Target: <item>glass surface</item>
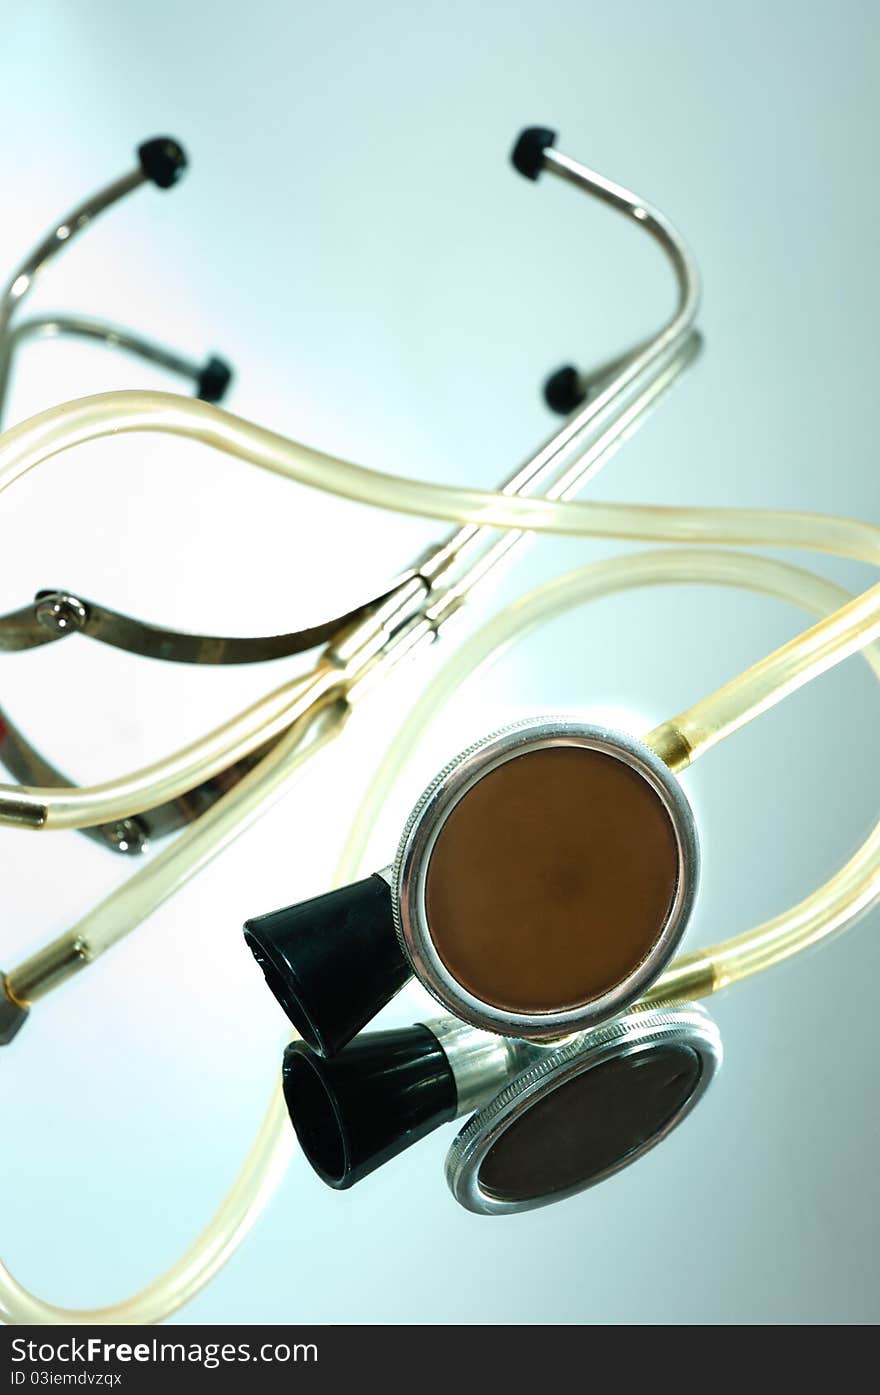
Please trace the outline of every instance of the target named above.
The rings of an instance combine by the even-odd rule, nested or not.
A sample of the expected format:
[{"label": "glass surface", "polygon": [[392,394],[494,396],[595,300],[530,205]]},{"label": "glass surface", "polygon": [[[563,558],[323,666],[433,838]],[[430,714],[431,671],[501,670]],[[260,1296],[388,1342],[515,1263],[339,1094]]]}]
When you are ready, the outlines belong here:
[{"label": "glass surface", "polygon": [[[57,1],[7,18],[0,106],[8,147],[0,264],[10,270],[59,215],[130,165],[139,140],[168,130],[188,146],[192,166],[179,189],[137,191],[56,263],[27,307],[107,316],[199,358],[220,351],[238,371],[229,408],[310,444],[395,473],[492,487],[555,428],[538,392],[544,374],[567,360],[592,365],[650,331],[670,308],[672,285],[661,255],[616,215],[547,180],[532,187],[512,173],[506,155],[520,127],[540,121],[559,128],[561,149],[654,200],[688,236],[704,276],[704,355],[584,495],[598,499],[804,509],[878,520],[875,430],[878,186],[871,176],[880,14],[874,4],[741,6],[561,3],[480,7],[213,5],[130,7]],[[872,1108],[880,1041],[876,1010],[878,911],[836,941],[714,999],[726,1064],[694,1115],[636,1167],[565,1205],[488,1223],[455,1207],[442,1178],[447,1129],[343,1196],[324,1188],[297,1157],[260,1225],[179,1321],[789,1322],[878,1320],[879,1142]],[[455,633],[365,704],[288,798],[96,968],[45,1000],[2,1060],[5,1190],[2,1255],[21,1282],[61,1304],[112,1302],[147,1282],[188,1245],[232,1180],[277,1077],[284,1023],[239,933],[244,918],[327,888],[347,824],[380,754]],[[52,585],[177,628],[229,634],[277,633],[351,607],[444,530],[325,498],[189,444],[146,438],[98,443],[36,471],[0,502],[0,612]],[[682,777],[700,828],[704,876],[686,947],[726,939],[805,895],[849,856],[875,819],[880,760],[869,668],[851,659],[719,746]],[[553,622],[468,685],[427,739],[374,831],[366,872],[387,863],[411,801],[454,751],[521,714],[557,710],[643,733],[733,676],[805,626],[801,612],[736,591],[672,587],[621,595]],[[174,669],[75,640],[2,659],[3,703],[50,759],[80,780],[101,781],[183,745],[302,666],[294,659],[261,670]],[[77,835],[0,832],[4,969],[72,922],[133,869]],[[21,352],[8,420],[107,387],[178,387],[163,374],[88,345],[39,342]],[[462,631],[537,580],[621,549],[612,543],[548,540],[535,545],[462,617]],[[877,580],[863,565],[798,557],[856,591]],[[383,1027],[435,1012],[414,986],[383,1014]],[[712,1282],[669,1285],[669,1255]]]}]

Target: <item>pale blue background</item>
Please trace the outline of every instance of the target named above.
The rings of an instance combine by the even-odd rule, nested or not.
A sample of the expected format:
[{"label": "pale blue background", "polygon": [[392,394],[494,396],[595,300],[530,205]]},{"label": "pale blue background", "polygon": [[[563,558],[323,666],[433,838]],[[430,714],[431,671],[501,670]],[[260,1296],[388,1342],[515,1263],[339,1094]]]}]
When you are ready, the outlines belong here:
[{"label": "pale blue background", "polygon": [[[173,194],[141,191],[72,249],[31,303],[112,316],[198,354],[216,347],[237,363],[232,409],[332,452],[421,477],[495,484],[551,429],[537,386],[558,361],[598,359],[656,324],[669,305],[670,281],[654,249],[610,213],[549,182],[530,188],[506,164],[514,134],[535,121],[559,128],[561,148],[652,198],[687,232],[705,275],[705,357],[593,487],[592,497],[812,509],[876,519],[878,7],[872,3],[708,3],[380,4],[77,3],[6,7],[0,99],[4,149],[0,265],[8,269],[59,214],[128,165],[138,140],[168,129],[189,146],[193,169]],[[326,1191],[298,1161],[245,1246],[181,1321],[620,1322],[871,1321],[878,1319],[878,912],[840,940],[714,1003],[728,1053],[721,1078],[687,1126],[632,1171],[568,1205],[491,1223],[456,1209],[441,1177],[448,1130],[345,1196]],[[187,1245],[235,1175],[276,1074],[283,1025],[237,933],[244,916],[322,888],[377,750],[432,669],[432,660],[397,679],[294,795],[102,964],[43,1004],[2,1063],[2,1254],[22,1281],[57,1302],[82,1306],[115,1300],[145,1283]],[[440,530],[328,501],[199,450],[143,440],[100,445],[45,468],[2,499],[0,610],[20,606],[37,586],[64,585],[169,625],[253,633],[291,627],[383,580]],[[866,667],[853,660],[727,743],[686,777],[702,831],[706,872],[690,944],[735,934],[803,896],[850,854],[877,814],[876,696]],[[626,596],[554,623],[472,686],[431,736],[375,835],[374,863],[387,862],[406,806],[442,758],[520,709],[575,709],[653,724],[717,685],[801,628],[799,614],[760,598],[680,590]],[[176,671],[75,642],[2,662],[3,700],[74,778],[93,781],[157,757],[264,690],[282,673]],[[3,968],[70,923],[131,869],[72,834],[39,836],[2,832]],[[103,387],[172,383],[95,350],[51,344],[32,348],[17,377],[12,417]],[[612,548],[585,542],[536,546],[482,605]],[[859,588],[872,580],[868,569],[820,559],[821,570]],[[427,1010],[415,989],[394,1003],[387,1020],[405,1022]]]}]

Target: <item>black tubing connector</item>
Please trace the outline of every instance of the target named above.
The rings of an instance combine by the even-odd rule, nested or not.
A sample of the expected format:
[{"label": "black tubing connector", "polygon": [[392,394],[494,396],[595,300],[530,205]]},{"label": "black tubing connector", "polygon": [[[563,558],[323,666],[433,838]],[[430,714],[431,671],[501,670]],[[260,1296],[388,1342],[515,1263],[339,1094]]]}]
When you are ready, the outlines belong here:
[{"label": "black tubing connector", "polygon": [[233,371],[226,361],[216,356],[210,356],[196,379],[196,398],[211,404],[220,404],[228,390],[233,377]]},{"label": "black tubing connector", "polygon": [[570,365],[565,365],[557,370],[548,377],[544,385],[544,398],[548,408],[561,415],[568,415],[586,402],[587,396],[582,387],[577,369]]},{"label": "black tubing connector", "polygon": [[174,138],[164,136],[151,139],[141,144],[138,148],[137,155],[146,178],[162,189],[169,189],[180,179],[188,164],[187,156],[183,148]]},{"label": "black tubing connector", "polygon": [[457,1097],[454,1076],[442,1048],[428,1027],[418,1025],[400,1030],[364,1033],[331,1060],[324,1060],[299,1041],[286,1048],[283,1065],[283,1087],[286,1104],[303,1153],[315,1172],[332,1188],[347,1189],[457,1114]]},{"label": "black tubing connector", "polygon": [[517,140],[511,155],[511,161],[518,172],[528,179],[536,181],[542,170],[544,151],[555,144],[557,132],[541,127],[531,127],[522,131]]},{"label": "black tubing connector", "polygon": [[290,907],[249,920],[244,927],[245,940],[263,970],[268,985],[305,1042],[321,1056],[333,1056],[367,1024],[412,975],[398,942],[393,921],[391,890],[382,876],[376,875]]}]

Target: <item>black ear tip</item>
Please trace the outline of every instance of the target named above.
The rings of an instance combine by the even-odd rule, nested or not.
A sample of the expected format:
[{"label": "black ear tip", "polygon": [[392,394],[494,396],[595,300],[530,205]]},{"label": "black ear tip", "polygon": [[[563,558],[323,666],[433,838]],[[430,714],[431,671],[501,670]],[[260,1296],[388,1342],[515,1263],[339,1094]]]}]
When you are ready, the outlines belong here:
[{"label": "black ear tip", "polygon": [[392,997],[410,976],[410,970],[396,937],[390,887],[384,877],[377,873],[369,878],[248,921],[244,928],[245,940],[260,965],[269,988],[303,1038],[314,1050],[327,1057],[341,1050]]},{"label": "black ear tip", "polygon": [[228,390],[233,376],[233,371],[226,361],[216,356],[210,356],[198,376],[196,383],[196,396],[203,401],[214,404],[220,403]]},{"label": "black ear tip", "polygon": [[137,153],[144,175],[161,189],[171,188],[180,178],[188,164],[187,156],[182,146],[172,137],[164,136],[148,140],[139,146]]},{"label": "black ear tip", "polygon": [[557,370],[548,377],[544,385],[544,399],[551,410],[561,415],[568,415],[586,401],[586,394],[582,389],[578,372],[572,365],[565,365]]},{"label": "black ear tip", "polygon": [[305,1007],[293,968],[280,948],[275,944],[271,936],[260,934],[260,923],[263,918],[259,918],[254,922],[246,922],[243,931],[245,940],[263,974],[268,987],[301,1038],[314,1051],[323,1056],[327,1051],[328,1045],[318,1027]]},{"label": "black ear tip", "polygon": [[548,128],[532,127],[522,131],[517,140],[511,155],[512,164],[520,174],[533,181],[537,179],[543,168],[543,158],[545,150],[555,144],[557,134]]}]

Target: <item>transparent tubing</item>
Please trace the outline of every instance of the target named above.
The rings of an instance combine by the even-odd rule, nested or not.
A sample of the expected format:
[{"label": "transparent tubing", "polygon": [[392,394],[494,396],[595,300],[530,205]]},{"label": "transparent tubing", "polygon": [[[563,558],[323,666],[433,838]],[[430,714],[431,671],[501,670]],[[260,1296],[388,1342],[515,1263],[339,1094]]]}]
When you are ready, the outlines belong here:
[{"label": "transparent tubing", "polygon": [[[207,405],[162,393],[113,393],[79,400],[40,414],[0,436],[0,491],[37,465],[71,447],[103,436],[148,430],[194,439],[281,475],[363,503],[488,527],[634,539],[809,548],[874,563],[880,562],[880,528],[853,520],[801,513],[753,510],[678,508],[564,501],[456,488],[404,479],[338,461]],[[185,792],[257,748],[297,716],[288,687],[281,687],[191,745],[153,765],[101,785],[71,789],[0,785],[0,823],[33,828],[81,828],[124,818]],[[329,676],[319,671],[314,675],[315,697],[324,691]]]},{"label": "transparent tubing", "polygon": [[330,697],[311,704],[260,762],[165,848],[75,924],[6,974],[5,992],[22,1007],[29,1007],[74,973],[81,971],[132,931],[260,817],[288,790],[292,781],[315,752],[335,737],[349,714],[344,701]]},{"label": "transparent tubing", "polygon": [[262,428],[212,405],[160,392],[113,392],[81,399],[47,410],[9,429],[0,439],[0,492],[36,466],[67,450],[103,437],[150,432],[194,440],[291,480],[360,503],[401,513],[493,528],[648,541],[791,547],[835,554],[873,563],[880,561],[880,528],[863,522],[815,514],[784,511],[657,506],[565,501],[424,482],[381,472],[338,459]]},{"label": "transparent tubing", "polygon": [[314,703],[342,685],[341,671],[327,663],[321,663],[304,679],[295,679],[281,686],[206,735],[163,760],[118,779],[94,786],[66,786],[55,789],[35,786],[0,785],[0,824],[40,829],[83,828],[123,818],[169,801],[188,791],[257,749],[288,727]]},{"label": "transparent tubing", "polygon": [[673,769],[680,769],[806,683],[880,637],[880,583],[851,601],[675,718],[660,725],[644,738]]},{"label": "transparent tubing", "polygon": [[[811,572],[769,559],[724,552],[679,550],[628,556],[601,562],[556,579],[514,602],[468,640],[447,663],[416,704],[381,763],[350,830],[335,879],[338,885],[358,876],[376,816],[424,731],[463,681],[541,623],[571,607],[607,594],[650,585],[696,583],[743,587],[778,598],[820,615],[842,606],[848,597],[843,589]],[[209,1224],[178,1263],[137,1294],[117,1304],[83,1311],[51,1305],[25,1290],[0,1263],[0,1317],[10,1323],[125,1324],[160,1322],[196,1295],[232,1255],[249,1232],[282,1177],[292,1150],[292,1135],[280,1091],[277,1087],[258,1135],[231,1190]],[[807,900],[749,933],[673,963],[651,993],[668,1000],[682,990],[683,972],[695,959],[714,968],[700,990],[705,994],[770,965],[851,922],[880,891],[880,827],[846,866]],[[880,678],[880,649],[875,645],[863,651],[865,659]],[[160,886],[153,884],[154,905],[164,898]],[[148,915],[150,907],[145,897],[142,912]]]},{"label": "transparent tubing", "polygon": [[[309,708],[253,770],[171,843],[72,928],[90,961],[117,943],[267,811],[288,792],[292,781],[315,752],[335,738],[349,711],[344,703],[330,698]],[[307,731],[311,737],[309,744],[302,744]]]}]

